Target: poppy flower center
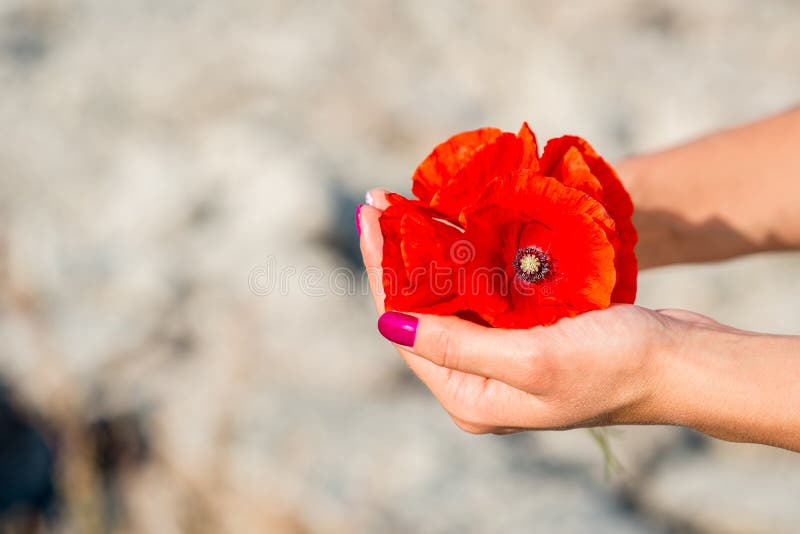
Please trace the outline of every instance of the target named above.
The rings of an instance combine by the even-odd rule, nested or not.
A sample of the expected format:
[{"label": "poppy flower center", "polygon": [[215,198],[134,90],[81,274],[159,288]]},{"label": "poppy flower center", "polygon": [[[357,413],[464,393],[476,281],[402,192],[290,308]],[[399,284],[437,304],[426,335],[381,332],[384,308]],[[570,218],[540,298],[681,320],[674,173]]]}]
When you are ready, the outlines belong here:
[{"label": "poppy flower center", "polygon": [[523,247],[518,250],[513,261],[513,266],[517,277],[526,282],[531,283],[535,283],[544,279],[552,271],[552,263],[549,255],[537,247]]}]

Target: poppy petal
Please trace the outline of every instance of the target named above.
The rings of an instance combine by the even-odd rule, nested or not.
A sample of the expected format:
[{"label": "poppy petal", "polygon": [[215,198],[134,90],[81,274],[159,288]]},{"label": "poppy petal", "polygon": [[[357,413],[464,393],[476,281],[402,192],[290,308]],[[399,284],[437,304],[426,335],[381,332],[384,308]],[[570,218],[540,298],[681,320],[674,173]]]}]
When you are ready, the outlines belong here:
[{"label": "poppy petal", "polygon": [[386,309],[412,310],[421,312],[454,313],[464,307],[458,300],[458,289],[452,275],[449,243],[456,241],[462,235],[459,230],[434,218],[431,210],[395,194],[391,197],[392,205],[382,212],[379,220],[384,238],[383,255],[383,282]]},{"label": "poppy petal", "polygon": [[[490,127],[459,134],[436,147],[415,172],[412,189],[419,201],[392,194],[387,195],[390,205],[379,218],[384,236],[384,283],[387,309],[455,315],[495,327],[518,328],[543,325],[615,302],[633,302],[636,296],[637,266],[634,248],[638,237],[631,220],[633,204],[615,170],[583,139],[569,135],[548,141],[540,158],[536,137],[526,122],[515,136]],[[457,246],[468,254],[456,254]]]},{"label": "poppy petal", "polygon": [[523,149],[522,158],[520,164],[520,169],[527,169],[533,172],[539,172],[539,165],[538,144],[534,133],[530,128],[527,122],[524,122],[517,136],[522,143]]},{"label": "poppy petal", "polygon": [[513,134],[504,133],[499,136],[476,151],[470,161],[433,196],[429,204],[441,213],[450,218],[457,219],[463,209],[473,203],[490,181],[495,178],[516,171],[519,167],[523,152],[522,142]]},{"label": "poppy petal", "polygon": [[[522,325],[549,324],[558,318],[609,306],[616,280],[615,247],[616,232],[613,221],[601,204],[584,193],[566,186],[551,178],[537,177],[532,178],[521,172],[518,180],[495,180],[474,209],[465,214],[468,233],[489,234],[502,228],[503,238],[495,236],[495,240],[502,243],[502,259],[498,261],[506,268],[510,306],[507,311],[498,314],[482,309],[482,317],[494,326],[515,327]],[[528,247],[536,247],[552,260],[552,274],[536,284],[526,284],[515,277],[512,262],[517,251]],[[508,199],[514,197],[514,206],[509,206]]]},{"label": "poppy petal", "polygon": [[450,138],[436,147],[417,168],[412,178],[412,193],[423,202],[429,202],[438,191],[462,169],[465,165],[471,161],[475,153],[483,146],[500,136],[504,132],[495,128],[481,128],[481,129],[460,133]]},{"label": "poppy petal", "polygon": [[621,275],[612,297],[613,302],[633,303],[635,299],[637,282],[636,278],[638,270],[634,250],[638,236],[630,220],[633,212],[633,203],[616,172],[603,158],[599,156],[589,143],[577,136],[565,136],[547,141],[541,160],[541,169],[544,174],[555,177],[574,187],[579,179],[563,172],[571,168],[563,164],[565,159],[574,158],[574,151],[579,152],[592,174],[602,186],[602,195],[598,196],[587,188],[576,187],[599,199],[617,223],[620,241],[618,252],[618,265]]},{"label": "poppy petal", "polygon": [[592,173],[602,186],[603,194],[602,198],[598,198],[615,218],[629,216],[633,213],[633,203],[614,169],[601,157],[597,153],[589,143],[577,136],[564,136],[548,141],[543,152],[541,160],[541,170],[544,175],[551,176],[561,179],[560,164],[571,148],[575,148],[581,155]]}]

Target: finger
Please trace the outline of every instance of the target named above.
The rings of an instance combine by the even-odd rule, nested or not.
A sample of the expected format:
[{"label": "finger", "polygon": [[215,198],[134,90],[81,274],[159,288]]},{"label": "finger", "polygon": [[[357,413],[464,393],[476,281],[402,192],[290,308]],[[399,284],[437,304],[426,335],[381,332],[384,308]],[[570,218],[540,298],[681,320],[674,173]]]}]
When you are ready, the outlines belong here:
[{"label": "finger", "polygon": [[535,335],[529,330],[511,330],[487,328],[459,318],[430,315],[412,315],[396,312],[387,312],[379,318],[379,331],[391,341],[408,348],[414,353],[441,367],[498,380],[516,388],[527,389],[536,381],[545,380],[544,353]]},{"label": "finger", "polygon": [[372,296],[378,313],[384,313],[384,296],[382,278],[382,257],[383,239],[379,222],[380,210],[370,206],[361,205],[359,219],[360,229],[360,247]]},{"label": "finger", "polygon": [[[383,239],[379,225],[380,210],[371,206],[363,205],[361,209],[360,216],[361,234],[360,241],[362,255],[368,277],[371,292],[378,315],[384,313],[384,295],[382,281],[382,255]],[[430,389],[439,391],[444,388],[450,371],[414,354],[407,350],[398,347],[399,352],[409,366]]]},{"label": "finger", "polygon": [[[502,407],[521,403],[497,402],[503,397],[525,395],[520,391],[512,391],[507,385],[488,380],[484,377],[444,367],[409,350],[405,347],[395,346],[409,367],[429,389],[445,408],[451,407],[463,413],[464,417],[477,417],[487,423],[471,425],[474,432],[493,432],[498,427],[491,423],[496,420],[503,421],[503,426],[513,426],[517,417]],[[369,274],[369,280],[376,308],[379,314],[384,312],[384,298],[381,267],[383,239],[379,225],[380,210],[370,206],[363,206],[360,214],[362,255]],[[490,403],[484,396],[489,393]],[[376,198],[382,199],[382,195]]]},{"label": "finger", "polygon": [[[466,380],[456,388],[450,387],[442,391],[433,391],[458,426],[468,432],[484,433],[489,432],[496,433],[498,429],[524,429],[559,428],[563,426],[564,417],[570,417],[560,407],[554,411],[544,400],[498,380],[481,378],[480,381]],[[465,374],[465,377],[479,377]]]},{"label": "finger", "polygon": [[375,188],[368,191],[365,196],[365,200],[367,205],[374,207],[380,210],[386,209],[389,205],[389,203],[386,198],[387,190],[380,188]]}]

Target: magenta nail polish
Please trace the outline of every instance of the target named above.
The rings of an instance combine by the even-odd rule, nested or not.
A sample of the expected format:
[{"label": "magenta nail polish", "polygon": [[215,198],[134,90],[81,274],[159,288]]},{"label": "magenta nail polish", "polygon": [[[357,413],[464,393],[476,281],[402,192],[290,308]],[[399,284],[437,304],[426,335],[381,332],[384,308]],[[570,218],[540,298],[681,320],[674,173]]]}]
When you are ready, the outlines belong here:
[{"label": "magenta nail polish", "polygon": [[359,204],[355,212],[355,220],[356,224],[357,232],[360,237],[361,234],[361,212],[363,205],[364,204]]},{"label": "magenta nail polish", "polygon": [[385,338],[394,343],[410,347],[413,347],[415,339],[418,322],[418,318],[413,316],[397,312],[392,311],[382,314],[378,321],[378,330]]}]

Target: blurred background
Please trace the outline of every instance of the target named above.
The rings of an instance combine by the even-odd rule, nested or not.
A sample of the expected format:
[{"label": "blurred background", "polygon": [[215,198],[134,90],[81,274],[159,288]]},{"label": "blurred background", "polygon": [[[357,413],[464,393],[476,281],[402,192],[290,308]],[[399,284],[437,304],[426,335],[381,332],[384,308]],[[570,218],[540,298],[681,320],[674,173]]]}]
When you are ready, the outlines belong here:
[{"label": "blurred background", "polygon": [[[601,454],[585,431],[527,433],[509,437],[467,435],[459,431],[376,331],[374,309],[361,289],[353,211],[366,189],[378,185],[407,193],[412,171],[433,146],[455,132],[487,125],[514,131],[527,119],[542,140],[569,132],[587,137],[610,160],[665,147],[796,105],[800,91],[800,2],[789,0],[422,1],[0,0],[0,532],[244,533],[791,532],[800,524],[800,456],[768,447],[726,444],[677,428],[621,428],[611,439],[626,471],[605,481]],[[800,334],[800,255],[788,253],[756,256],[722,264],[668,268],[641,273],[640,305],[690,308],[744,329]]]}]

